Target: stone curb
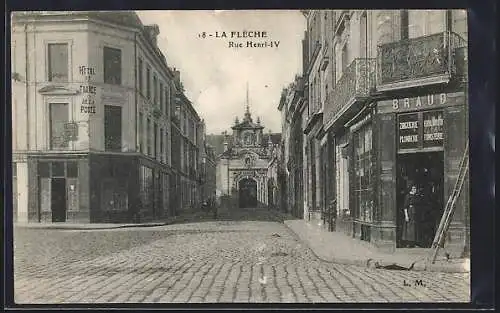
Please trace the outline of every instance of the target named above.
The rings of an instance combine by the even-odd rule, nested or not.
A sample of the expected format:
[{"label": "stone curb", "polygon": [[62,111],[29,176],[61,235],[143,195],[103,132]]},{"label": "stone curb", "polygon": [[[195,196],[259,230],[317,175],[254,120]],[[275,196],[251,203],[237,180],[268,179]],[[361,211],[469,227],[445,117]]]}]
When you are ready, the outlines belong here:
[{"label": "stone curb", "polygon": [[170,220],[162,222],[139,223],[121,224],[112,225],[92,224],[88,224],[87,226],[83,226],[76,224],[70,224],[30,223],[14,223],[14,227],[20,228],[41,229],[73,230],[101,230],[114,229],[127,228],[150,227],[154,227],[165,226],[182,222],[188,220],[194,216],[195,218],[198,214],[193,214],[193,216],[179,216],[175,217]]},{"label": "stone curb", "polygon": [[[299,234],[298,235],[286,220],[284,223],[291,232],[305,245],[306,245],[315,256],[323,261],[330,263],[348,265],[353,265],[367,268],[371,268],[375,269],[374,263],[378,262],[380,264],[388,264],[388,262],[381,259],[379,260],[369,258],[365,259],[350,259],[327,256],[323,255],[312,247],[307,240],[302,238]],[[460,265],[448,265],[432,264],[427,266],[426,263],[416,262],[414,266],[410,271],[442,272],[445,273],[471,273]],[[389,262],[389,264],[395,264],[395,262]]]}]

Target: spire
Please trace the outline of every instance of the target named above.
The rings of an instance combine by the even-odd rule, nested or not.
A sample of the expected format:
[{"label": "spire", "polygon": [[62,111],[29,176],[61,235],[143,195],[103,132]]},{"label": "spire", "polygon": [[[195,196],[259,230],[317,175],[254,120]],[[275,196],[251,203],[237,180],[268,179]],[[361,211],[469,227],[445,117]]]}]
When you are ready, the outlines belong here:
[{"label": "spire", "polygon": [[252,121],[251,116],[249,104],[249,86],[247,81],[246,92],[246,105],[245,116],[245,120]]}]

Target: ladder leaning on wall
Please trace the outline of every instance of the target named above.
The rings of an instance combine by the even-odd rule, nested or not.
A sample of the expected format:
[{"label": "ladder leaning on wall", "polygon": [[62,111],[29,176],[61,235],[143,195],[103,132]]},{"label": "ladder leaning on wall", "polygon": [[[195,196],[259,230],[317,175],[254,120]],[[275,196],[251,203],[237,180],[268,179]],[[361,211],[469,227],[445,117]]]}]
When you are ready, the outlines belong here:
[{"label": "ladder leaning on wall", "polygon": [[452,192],[446,204],[441,221],[437,230],[432,244],[431,249],[430,263],[434,264],[436,260],[438,252],[443,243],[452,219],[455,208],[456,202],[460,195],[464,185],[465,179],[466,179],[469,166],[469,142],[467,141],[464,153],[460,165],[458,177]]}]

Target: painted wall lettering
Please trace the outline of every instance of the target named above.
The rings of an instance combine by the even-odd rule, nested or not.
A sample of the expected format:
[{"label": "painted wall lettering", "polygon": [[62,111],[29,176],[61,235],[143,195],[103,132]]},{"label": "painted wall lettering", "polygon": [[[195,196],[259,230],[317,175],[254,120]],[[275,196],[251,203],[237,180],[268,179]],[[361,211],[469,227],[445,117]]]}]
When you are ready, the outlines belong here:
[{"label": "painted wall lettering", "polygon": [[399,148],[402,149],[417,148],[419,144],[420,139],[419,132],[419,118],[418,113],[412,113],[408,114],[402,114],[398,116],[398,134]]},{"label": "painted wall lettering", "polygon": [[80,85],[79,89],[83,96],[81,105],[80,112],[86,114],[96,114],[95,97],[97,93],[97,88],[91,84],[93,77],[96,73],[95,68],[83,65],[78,67],[79,73],[83,78],[84,83]]}]

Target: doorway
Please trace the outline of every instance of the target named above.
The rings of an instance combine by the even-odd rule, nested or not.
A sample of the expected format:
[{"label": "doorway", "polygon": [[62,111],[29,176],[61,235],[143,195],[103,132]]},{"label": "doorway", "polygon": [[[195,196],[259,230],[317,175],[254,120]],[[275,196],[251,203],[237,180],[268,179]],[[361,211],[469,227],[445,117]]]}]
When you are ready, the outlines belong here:
[{"label": "doorway", "polygon": [[52,218],[52,222],[65,222],[66,220],[67,203],[66,202],[66,178],[51,178],[51,204]]},{"label": "doorway", "polygon": [[444,179],[444,155],[442,151],[437,152],[421,152],[401,154],[397,155],[397,203],[396,212],[397,240],[396,247],[407,247],[407,243],[402,241],[402,232],[404,220],[404,206],[405,198],[412,186],[415,185],[419,194],[417,209],[415,215],[416,247],[427,248],[431,246],[436,231],[442,216],[444,203],[444,191],[443,187]]},{"label": "doorway", "polygon": [[248,178],[243,178],[239,183],[239,208],[253,208],[257,207],[257,183],[254,179]]}]

